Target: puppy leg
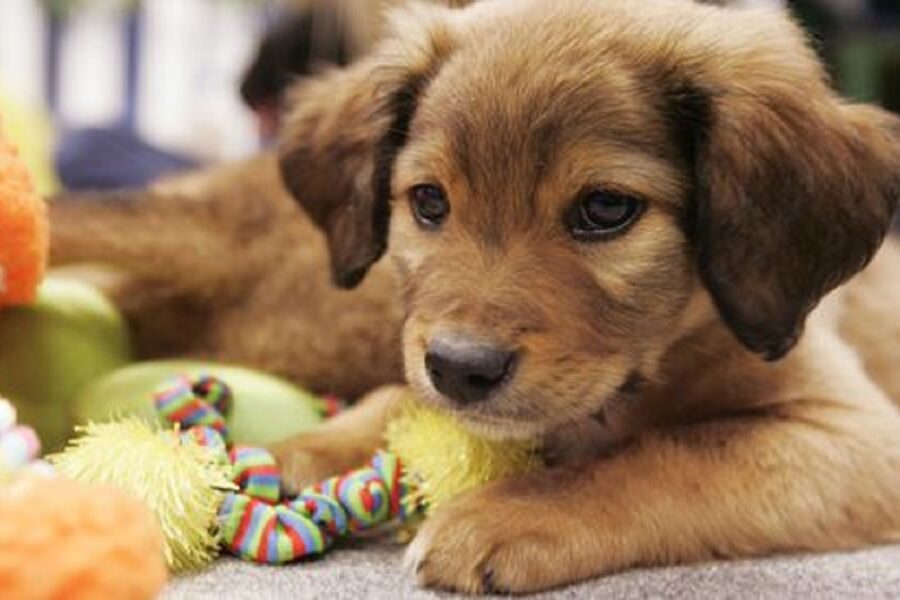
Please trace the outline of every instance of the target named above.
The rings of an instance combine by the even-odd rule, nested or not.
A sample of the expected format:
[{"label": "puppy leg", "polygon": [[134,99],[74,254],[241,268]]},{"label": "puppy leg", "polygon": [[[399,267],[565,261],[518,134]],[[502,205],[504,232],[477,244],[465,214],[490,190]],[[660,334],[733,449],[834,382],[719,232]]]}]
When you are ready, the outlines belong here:
[{"label": "puppy leg", "polygon": [[59,198],[50,203],[51,265],[58,266],[85,263],[102,263],[139,278],[164,282],[175,287],[201,290],[224,280],[228,273],[230,247],[226,237],[214,227],[215,221],[205,205],[180,196],[169,196],[141,190],[74,198]]},{"label": "puppy leg", "polygon": [[386,425],[397,406],[408,392],[404,386],[385,386],[367,395],[350,409],[334,417],[315,430],[278,444],[270,449],[275,456],[287,489],[295,492],[312,483],[364,465],[384,442],[383,436]]},{"label": "puppy leg", "polygon": [[474,593],[494,591],[531,592],[639,565],[657,565],[794,550],[839,548],[900,538],[900,446],[895,435],[900,429],[896,413],[862,416],[843,406],[800,415],[753,416],[647,435],[609,458],[578,466],[559,467],[493,484],[457,499],[427,521],[408,550],[407,561],[423,585]]}]

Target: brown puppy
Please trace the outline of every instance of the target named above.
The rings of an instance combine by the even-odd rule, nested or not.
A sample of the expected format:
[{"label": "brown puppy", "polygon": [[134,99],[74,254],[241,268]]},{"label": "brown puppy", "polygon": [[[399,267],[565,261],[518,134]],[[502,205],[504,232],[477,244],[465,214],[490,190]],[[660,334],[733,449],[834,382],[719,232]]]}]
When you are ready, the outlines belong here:
[{"label": "brown puppy", "polygon": [[[407,554],[421,584],[465,591],[533,591],[633,566],[797,550],[845,548],[900,539],[900,415],[892,400],[900,400],[900,271],[897,249],[889,246],[861,280],[819,301],[869,262],[887,230],[900,193],[900,125],[892,115],[836,98],[801,31],[781,12],[730,10],[671,1],[485,1],[461,12],[421,7],[398,15],[394,38],[364,62],[303,87],[297,97],[282,164],[287,184],[328,236],[335,280],[353,287],[386,249],[398,274],[404,305],[403,346],[407,381],[423,400],[452,411],[473,429],[498,438],[540,436],[555,467],[492,485],[460,497],[424,525]],[[283,469],[297,482],[350,466],[377,445],[396,393],[388,389],[323,428],[280,449]],[[351,437],[354,451],[340,450]]]}]

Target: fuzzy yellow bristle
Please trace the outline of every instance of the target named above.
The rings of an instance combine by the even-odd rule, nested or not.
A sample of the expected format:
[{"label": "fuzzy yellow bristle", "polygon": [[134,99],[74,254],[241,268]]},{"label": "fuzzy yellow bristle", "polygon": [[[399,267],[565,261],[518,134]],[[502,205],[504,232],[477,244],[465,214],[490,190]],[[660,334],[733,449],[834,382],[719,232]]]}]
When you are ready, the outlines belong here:
[{"label": "fuzzy yellow bristle", "polygon": [[48,458],[61,473],[73,479],[88,483],[105,484],[133,494],[142,500],[155,515],[165,536],[165,553],[168,566],[175,572],[191,570],[207,564],[217,555],[219,542],[216,529],[217,511],[223,500],[223,491],[235,488],[230,481],[230,466],[211,451],[192,441],[181,440],[175,431],[162,431],[135,417],[114,423],[90,424],[81,429],[81,436],[73,441],[65,451]]},{"label": "fuzzy yellow bristle", "polygon": [[404,478],[418,490],[406,501],[421,501],[428,513],[459,494],[473,488],[534,468],[540,464],[535,451],[535,444],[527,441],[502,441],[487,439],[472,433],[451,416],[410,403],[400,416],[390,422],[386,435],[389,450],[399,456],[404,466]]}]

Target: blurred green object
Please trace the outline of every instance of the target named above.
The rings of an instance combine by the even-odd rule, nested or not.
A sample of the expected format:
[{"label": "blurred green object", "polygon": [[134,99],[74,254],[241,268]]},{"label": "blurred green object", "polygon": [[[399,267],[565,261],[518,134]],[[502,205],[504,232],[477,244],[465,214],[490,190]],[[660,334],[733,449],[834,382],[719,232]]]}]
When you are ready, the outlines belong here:
[{"label": "blurred green object", "polygon": [[59,16],[64,16],[84,7],[93,4],[100,4],[104,6],[108,6],[112,4],[119,4],[123,6],[130,6],[136,4],[138,0],[103,0],[101,3],[96,0],[39,0],[44,9],[50,13]]},{"label": "blurred green object", "polygon": [[127,326],[117,309],[96,289],[74,279],[52,276],[43,283],[37,302],[27,307],[4,309],[0,314],[0,394],[10,399],[19,412],[20,421],[36,428],[46,451],[60,450],[71,435],[73,425],[92,421],[105,421],[124,415],[137,415],[153,420],[157,419],[152,400],[154,390],[167,379],[179,374],[195,375],[206,374],[221,378],[233,388],[235,400],[228,422],[235,442],[255,445],[269,443],[307,430],[321,422],[324,404],[320,399],[281,379],[244,368],[196,361],[160,361],[134,364]]},{"label": "blurred green object", "polygon": [[889,74],[889,70],[900,61],[900,26],[897,30],[866,34],[858,33],[846,36],[837,47],[835,61],[843,92],[855,100],[879,103],[891,110],[900,110],[900,105],[896,104],[898,81]]},{"label": "blurred green object", "polygon": [[190,376],[209,375],[222,379],[232,388],[234,400],[227,422],[232,440],[238,444],[263,445],[307,431],[322,422],[322,400],[281,379],[244,368],[197,361],[181,361],[173,360],[139,363],[119,370],[100,379],[87,388],[75,399],[72,409],[75,423],[103,422],[129,415],[136,416],[165,425],[153,407],[153,393],[162,384],[176,375],[185,374]]},{"label": "blurred green object", "polygon": [[890,110],[900,112],[900,81],[896,75],[900,70],[900,0],[834,3],[821,0],[791,0],[791,9],[809,31],[817,50],[829,66],[831,74],[841,92],[852,100],[878,103]]},{"label": "blurred green object", "polygon": [[[53,14],[60,16],[64,16],[80,9],[88,7],[92,5],[108,6],[118,4],[125,7],[132,7],[143,1],[141,0],[38,0],[44,9]],[[222,2],[229,2],[237,4],[261,4],[267,0],[218,0]]]},{"label": "blurred green object", "polygon": [[85,386],[100,377],[130,363],[132,359],[130,343],[126,325],[116,309],[94,288],[74,280],[50,277],[43,284],[37,301],[33,306],[5,309],[0,314],[0,394],[10,399],[17,408],[21,422],[32,426],[37,430],[46,450],[53,451],[61,448],[71,432],[70,408],[72,401]]}]

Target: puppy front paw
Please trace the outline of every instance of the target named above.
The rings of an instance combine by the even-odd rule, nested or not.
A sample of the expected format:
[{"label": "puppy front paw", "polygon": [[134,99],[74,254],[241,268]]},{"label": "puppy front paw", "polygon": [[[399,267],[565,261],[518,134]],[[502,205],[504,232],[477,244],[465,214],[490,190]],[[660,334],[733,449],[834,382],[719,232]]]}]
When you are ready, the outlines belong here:
[{"label": "puppy front paw", "polygon": [[581,554],[593,552],[591,546],[580,544],[572,527],[572,519],[545,501],[531,501],[511,497],[503,492],[503,486],[488,486],[457,499],[440,509],[425,522],[406,552],[405,566],[415,574],[419,585],[471,594],[535,592],[575,581],[587,577],[592,557]]},{"label": "puppy front paw", "polygon": [[282,442],[269,448],[275,459],[282,478],[282,486],[286,494],[294,495],[306,487],[363,465],[366,454],[350,444],[342,444],[340,440],[320,439],[320,436],[314,434]]},{"label": "puppy front paw", "polygon": [[316,429],[270,447],[282,476],[285,492],[295,493],[312,484],[368,465],[377,449],[384,446],[383,432],[390,411],[409,394],[404,386],[385,386],[370,393],[353,407],[328,421]]}]

